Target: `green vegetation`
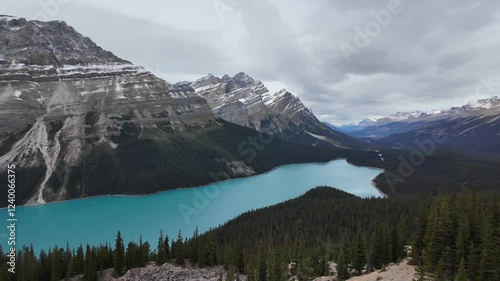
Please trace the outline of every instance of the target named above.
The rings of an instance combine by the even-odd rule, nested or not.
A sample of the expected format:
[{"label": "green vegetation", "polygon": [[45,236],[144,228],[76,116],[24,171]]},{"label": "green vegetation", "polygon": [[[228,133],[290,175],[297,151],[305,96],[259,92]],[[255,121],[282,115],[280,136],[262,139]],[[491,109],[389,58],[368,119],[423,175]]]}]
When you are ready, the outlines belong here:
[{"label": "green vegetation", "polygon": [[[385,161],[381,161],[379,156],[375,153],[354,152],[348,157],[348,161],[356,165],[374,167],[385,169],[386,172],[378,176],[375,180],[377,187],[386,194],[393,197],[413,196],[418,195],[437,195],[441,192],[458,192],[464,183],[480,192],[500,192],[500,183],[498,175],[500,168],[500,161],[498,155],[489,157],[466,154],[458,151],[437,150],[431,155],[425,159],[421,165],[412,165],[409,160],[413,151],[405,150],[395,150],[385,149],[380,151]],[[400,173],[402,158],[410,163],[410,169],[407,165],[403,170],[403,174]],[[408,170],[412,171],[409,176],[405,174]]]},{"label": "green vegetation", "polygon": [[[313,277],[329,274],[329,261],[337,262],[338,280],[345,280],[352,276],[377,270],[384,271],[385,266],[406,257],[404,244],[413,246],[409,257],[414,264],[421,265],[419,272],[420,280],[426,275],[432,275],[437,280],[462,280],[479,281],[500,280],[500,207],[496,196],[480,195],[467,190],[453,194],[443,194],[432,199],[420,198],[383,199],[379,198],[361,199],[342,191],[326,187],[318,187],[297,198],[277,205],[246,213],[217,228],[200,235],[195,231],[190,239],[184,239],[181,233],[172,242],[161,231],[156,250],[151,252],[148,242],[130,242],[126,248],[118,231],[114,247],[106,244],[96,247],[80,246],[75,250],[55,247],[36,256],[32,247],[24,247],[19,251],[16,274],[0,275],[1,280],[61,280],[70,276],[83,275],[83,280],[96,280],[104,269],[112,269],[116,277],[122,275],[129,269],[143,266],[153,260],[159,265],[168,262],[183,266],[186,258],[201,267],[223,264],[230,275],[246,274],[250,281],[263,281],[286,280],[287,276],[294,275],[301,280],[309,280]],[[0,274],[7,272],[4,252],[0,256]]]},{"label": "green vegetation", "polygon": [[466,190],[458,194],[444,194],[434,199],[422,207],[418,217],[419,227],[414,241],[413,252],[414,261],[418,264],[422,264],[424,271],[432,272],[437,280],[466,280],[479,281],[500,280],[500,210],[497,196],[482,196]]},{"label": "green vegetation", "polygon": [[[163,134],[163,138],[158,140],[153,138],[137,138],[139,130],[128,127],[116,141],[120,143],[116,149],[111,149],[107,144],[103,144],[93,149],[84,157],[79,166],[72,169],[69,176],[68,191],[69,198],[77,198],[83,195],[88,196],[119,194],[148,194],[160,191],[203,185],[230,178],[245,176],[241,174],[235,174],[227,168],[227,163],[233,161],[240,161],[258,173],[266,172],[279,165],[308,162],[324,162],[347,155],[346,150],[337,150],[314,148],[286,142],[280,139],[275,139],[261,150],[252,147],[248,142],[248,138],[258,138],[258,133],[252,130],[228,123],[224,123],[223,127],[216,125],[203,129],[196,129],[196,134],[191,133],[187,134],[180,132],[173,134]],[[247,143],[247,151],[242,151],[240,145]],[[152,136],[152,131],[146,133]]]}]

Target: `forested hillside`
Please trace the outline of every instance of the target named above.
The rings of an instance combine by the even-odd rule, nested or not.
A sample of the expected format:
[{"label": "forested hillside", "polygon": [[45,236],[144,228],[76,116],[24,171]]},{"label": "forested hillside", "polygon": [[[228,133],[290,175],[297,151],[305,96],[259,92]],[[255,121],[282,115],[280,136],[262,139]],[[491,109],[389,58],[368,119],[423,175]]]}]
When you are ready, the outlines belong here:
[{"label": "forested hillside", "polygon": [[6,274],[5,254],[0,254],[0,280],[60,280],[71,276],[83,274],[85,280],[96,280],[103,269],[114,268],[116,277],[122,275],[129,269],[143,266],[151,261],[161,264],[168,262],[183,265],[187,259],[193,264],[203,267],[219,264],[224,265],[230,278],[242,274],[247,275],[248,280],[261,281],[278,281],[294,275],[303,280],[330,274],[329,263],[335,260],[340,280],[382,268],[389,263],[396,262],[407,256],[406,246],[411,245],[409,257],[413,263],[420,266],[420,275],[417,279],[432,278],[437,281],[456,280],[485,281],[500,280],[500,207],[496,195],[480,194],[467,190],[453,194],[443,194],[435,198],[361,199],[347,193],[327,187],[319,187],[298,198],[273,206],[244,214],[226,224],[201,235],[195,232],[191,238],[185,239],[181,233],[173,239],[164,236],[162,231],[158,240],[151,244],[144,241],[125,243],[118,232],[114,245],[81,246],[75,250],[68,248],[56,248],[36,254],[29,246],[19,251],[16,275]]},{"label": "forested hillside", "polygon": [[[61,164],[56,166],[54,172],[47,183],[53,200],[70,199],[89,196],[123,194],[148,194],[160,191],[197,186],[233,178],[243,177],[266,172],[280,165],[310,162],[325,162],[341,157],[347,157],[353,152],[345,149],[315,147],[292,143],[243,127],[220,120],[204,127],[193,126],[187,131],[174,132],[168,124],[156,129],[144,129],[141,134],[141,128],[131,123],[127,130],[123,131],[121,135],[113,139],[117,146],[114,150],[106,144],[99,145],[93,150],[86,152],[79,163],[70,169]],[[41,176],[46,169],[36,167],[27,169],[18,168],[17,172],[16,199],[23,205],[34,193],[33,187],[41,184]],[[0,194],[7,196],[7,185],[0,186]],[[0,207],[5,207],[8,202],[0,200]],[[6,170],[0,176],[6,177]]]},{"label": "forested hillside", "polygon": [[417,218],[417,231],[414,238],[412,256],[416,264],[421,265],[423,271],[432,273],[436,280],[461,280],[481,281],[500,280],[500,209],[497,195],[488,196],[483,194],[479,195],[474,192],[464,191],[459,194],[444,194],[422,205]]},{"label": "forested hillside", "polygon": [[[500,192],[500,183],[497,176],[500,169],[500,160],[494,156],[475,155],[453,150],[438,149],[428,155],[420,150],[408,150],[382,149],[376,153],[371,154],[362,152],[352,153],[347,160],[356,165],[382,168],[387,170],[375,179],[375,183],[380,190],[391,197],[427,195],[435,196],[443,192],[459,192],[464,182],[470,187],[482,192]],[[377,153],[382,155],[383,162],[380,157]],[[422,158],[414,155],[422,155]]]}]

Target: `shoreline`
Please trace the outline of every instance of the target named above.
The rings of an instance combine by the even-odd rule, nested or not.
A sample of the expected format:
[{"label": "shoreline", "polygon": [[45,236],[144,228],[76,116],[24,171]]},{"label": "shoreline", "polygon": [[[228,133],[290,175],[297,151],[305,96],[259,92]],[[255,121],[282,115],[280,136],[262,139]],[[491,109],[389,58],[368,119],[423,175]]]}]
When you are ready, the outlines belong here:
[{"label": "shoreline", "polygon": [[[252,177],[264,176],[278,169],[285,167],[298,165],[319,164],[324,164],[336,161],[344,161],[348,164],[357,167],[365,168],[380,171],[381,174],[386,171],[380,168],[364,166],[359,166],[349,162],[348,159],[349,158],[341,157],[324,162],[310,162],[298,163],[286,164],[277,166],[270,170],[262,173],[236,178],[228,179],[221,181],[190,187],[184,187],[172,189],[165,190],[147,194],[140,194],[136,195],[132,194],[124,194],[102,195],[98,195],[80,198],[76,198],[60,201],[49,202],[45,204],[25,205],[20,205],[16,207],[21,208],[38,207],[51,204],[55,204],[66,203],[72,201],[86,200],[93,199],[113,197],[119,198],[120,197],[141,197],[158,195],[163,193],[191,189],[201,188],[209,186],[215,185],[226,182],[239,180],[246,179]],[[371,185],[382,195],[386,198],[389,196],[379,190],[376,186],[374,182],[375,178],[379,176],[378,175],[371,180]],[[0,211],[8,208],[6,207],[0,209]]]},{"label": "shoreline", "polygon": [[371,182],[372,185],[385,199],[389,198],[389,195],[381,191],[376,185],[375,181],[373,181],[377,178],[375,177]]}]

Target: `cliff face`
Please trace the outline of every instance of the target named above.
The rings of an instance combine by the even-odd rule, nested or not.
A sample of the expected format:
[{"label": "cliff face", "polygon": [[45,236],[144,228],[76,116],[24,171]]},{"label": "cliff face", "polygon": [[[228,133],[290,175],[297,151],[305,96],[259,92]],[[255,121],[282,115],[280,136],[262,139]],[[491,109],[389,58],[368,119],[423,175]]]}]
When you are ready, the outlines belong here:
[{"label": "cliff face", "polygon": [[276,93],[270,93],[263,83],[256,80],[244,73],[239,73],[232,77],[225,75],[221,78],[210,74],[190,84],[198,94],[206,99],[216,115],[224,120],[260,131],[279,136],[284,139],[304,144],[316,146],[355,147],[362,147],[361,143],[352,138],[332,130],[318,120],[311,111],[304,105],[300,99],[288,91],[284,89]]},{"label": "cliff face", "polygon": [[[277,166],[292,163],[326,161],[345,156],[345,150],[311,148],[319,143],[331,144],[314,129],[315,117],[304,107],[291,104],[301,102],[288,93],[270,94],[262,84],[241,73],[233,78],[223,77],[220,86],[212,79],[199,80],[195,91],[190,83],[170,84],[145,70],[104,50],[63,22],[41,22],[0,15],[0,155],[0,177],[4,177],[7,165],[16,164],[16,198],[19,204],[36,204],[90,196],[121,194],[146,194],[172,189],[196,186],[268,171]],[[249,140],[261,137],[255,129],[283,136],[265,144],[265,154],[261,145],[253,147]],[[311,128],[307,127],[300,116],[311,117]],[[7,194],[7,185],[0,186],[0,194]],[[227,94],[227,101],[220,101],[220,96]],[[200,88],[213,89],[203,93]],[[215,115],[213,111],[223,117],[227,122]],[[301,143],[307,146],[289,142],[282,139]],[[286,114],[288,108],[295,110]],[[205,98],[209,99],[214,111]],[[236,125],[241,124],[253,129]]]},{"label": "cliff face", "polygon": [[205,126],[216,119],[205,99],[196,94],[192,88],[172,85],[147,71],[104,50],[63,22],[47,22],[31,21],[13,17],[1,16],[0,21],[0,116],[1,169],[15,161],[21,168],[45,167],[46,171],[39,186],[39,192],[34,194],[29,203],[45,203],[43,188],[52,175],[57,164],[72,167],[77,164],[85,152],[105,142],[112,148],[116,148],[113,138],[127,133],[128,128],[132,126],[141,129],[156,128],[159,122],[168,123],[171,130],[184,131],[187,126]]}]

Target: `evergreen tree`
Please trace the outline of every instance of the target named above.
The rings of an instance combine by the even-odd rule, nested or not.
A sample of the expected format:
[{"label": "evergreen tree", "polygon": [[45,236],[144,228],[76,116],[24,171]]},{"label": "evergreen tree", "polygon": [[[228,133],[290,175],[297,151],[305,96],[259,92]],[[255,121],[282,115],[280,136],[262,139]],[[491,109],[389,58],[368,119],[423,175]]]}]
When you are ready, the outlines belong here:
[{"label": "evergreen tree", "polygon": [[62,269],[60,268],[62,267],[61,262],[60,252],[56,245],[56,247],[54,248],[54,252],[52,253],[51,266],[51,280],[54,281],[59,281],[62,279],[61,272]]},{"label": "evergreen tree", "polygon": [[360,275],[363,271],[367,263],[367,248],[366,237],[364,231],[361,227],[361,225],[358,226],[358,231],[356,236],[353,254],[353,259],[352,266],[355,271]]},{"label": "evergreen tree", "polygon": [[120,231],[118,231],[115,242],[114,257],[113,263],[114,267],[114,272],[117,276],[121,276],[125,273],[126,269],[125,261],[124,244]]},{"label": "evergreen tree", "polygon": [[163,230],[160,230],[160,233],[157,248],[156,263],[157,265],[161,265],[167,262],[168,258],[167,247],[165,244],[168,243],[168,236],[165,238],[164,239]]},{"label": "evergreen tree", "polygon": [[468,281],[467,272],[465,266],[465,261],[463,257],[462,256],[459,267],[458,272],[454,280],[455,281]]},{"label": "evergreen tree", "polygon": [[470,252],[467,262],[468,266],[467,270],[468,272],[468,276],[474,280],[476,280],[479,276],[480,269],[479,268],[479,249],[471,241]]},{"label": "evergreen tree", "polygon": [[398,227],[394,227],[392,230],[390,237],[391,237],[390,250],[391,254],[390,255],[391,261],[394,262],[398,261],[400,259],[404,258],[406,254],[405,251],[403,240],[401,237],[400,232],[398,229]]},{"label": "evergreen tree", "polygon": [[233,281],[235,280],[235,276],[236,272],[234,271],[236,271],[234,266],[230,266],[226,274],[226,281]]},{"label": "evergreen tree", "polygon": [[336,261],[337,263],[337,268],[336,266],[337,273],[337,277],[339,281],[343,281],[349,279],[350,277],[348,265],[344,256],[344,249],[340,247],[339,254]]},{"label": "evergreen tree", "polygon": [[74,273],[77,274],[82,274],[84,270],[84,257],[83,246],[81,245],[77,248],[76,255],[74,258]]},{"label": "evergreen tree", "polygon": [[[185,264],[184,263],[184,244],[182,234],[180,230],[179,230],[177,239],[175,243],[175,256],[176,264],[181,265]],[[174,250],[171,251],[174,252]]]},{"label": "evergreen tree", "polygon": [[85,255],[84,273],[83,278],[86,281],[96,281],[98,280],[97,273],[97,268],[94,251],[89,245],[87,245]]}]

